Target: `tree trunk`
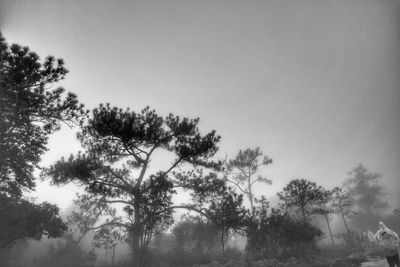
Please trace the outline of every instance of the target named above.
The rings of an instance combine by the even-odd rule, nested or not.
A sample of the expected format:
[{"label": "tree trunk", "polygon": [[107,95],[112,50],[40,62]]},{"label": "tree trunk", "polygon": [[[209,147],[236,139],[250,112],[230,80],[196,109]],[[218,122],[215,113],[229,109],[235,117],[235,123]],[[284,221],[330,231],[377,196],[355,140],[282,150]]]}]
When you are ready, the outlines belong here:
[{"label": "tree trunk", "polygon": [[255,210],[254,206],[252,190],[251,191],[250,175],[248,178],[248,195],[250,203],[251,213],[252,219],[254,222],[255,216]]},{"label": "tree trunk", "polygon": [[115,263],[115,253],[116,245],[114,245],[112,249],[112,255],[111,259],[112,267],[114,267]]},{"label": "tree trunk", "polygon": [[108,246],[106,246],[105,251],[105,261],[108,265]]},{"label": "tree trunk", "polygon": [[136,267],[144,267],[143,255],[142,250],[140,244],[140,233],[138,229],[139,228],[140,230],[139,226],[135,225],[134,224],[131,235],[132,241],[131,246],[132,244],[132,249],[133,259],[135,264],[133,265]]},{"label": "tree trunk", "polygon": [[331,229],[329,221],[328,214],[325,214],[325,218],[327,223],[328,228],[331,240],[333,246],[335,246],[335,245]]},{"label": "tree trunk", "polygon": [[303,206],[301,206],[301,210],[303,218],[304,223],[306,223],[307,222],[305,212],[305,207]]},{"label": "tree trunk", "polygon": [[350,230],[348,226],[347,221],[346,221],[343,209],[343,208],[339,203],[340,207],[341,213],[344,224],[348,234],[350,234]]},{"label": "tree trunk", "polygon": [[131,230],[132,246],[133,259],[135,263],[134,267],[143,267],[145,266],[144,257],[144,252],[142,248],[141,240],[142,236],[142,226],[140,222],[140,207],[138,203],[135,203],[134,208],[134,216],[135,214],[134,220],[135,220],[133,225],[132,226]]},{"label": "tree trunk", "polygon": [[222,250],[223,258],[225,258],[225,245],[224,234],[224,230],[222,230],[221,233],[221,238]]}]

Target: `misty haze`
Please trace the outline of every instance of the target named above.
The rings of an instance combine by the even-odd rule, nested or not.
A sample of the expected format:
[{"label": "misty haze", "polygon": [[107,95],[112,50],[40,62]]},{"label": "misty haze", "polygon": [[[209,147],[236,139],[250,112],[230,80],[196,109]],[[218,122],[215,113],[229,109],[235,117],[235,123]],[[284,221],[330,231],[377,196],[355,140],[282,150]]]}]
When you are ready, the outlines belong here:
[{"label": "misty haze", "polygon": [[332,267],[400,267],[400,167],[400,2],[396,0],[320,0],[153,0],[105,1],[0,0],[0,267]]}]

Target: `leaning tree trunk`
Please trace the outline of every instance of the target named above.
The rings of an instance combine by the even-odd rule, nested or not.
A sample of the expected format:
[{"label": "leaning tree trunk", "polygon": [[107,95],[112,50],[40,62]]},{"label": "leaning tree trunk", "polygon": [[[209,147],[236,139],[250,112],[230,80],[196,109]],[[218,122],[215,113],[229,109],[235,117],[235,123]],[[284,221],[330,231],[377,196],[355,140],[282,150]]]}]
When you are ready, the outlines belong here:
[{"label": "leaning tree trunk", "polygon": [[335,246],[335,245],[331,229],[329,221],[328,214],[325,214],[325,217],[327,224],[330,236],[331,241],[333,246]]},{"label": "leaning tree trunk", "polygon": [[250,177],[249,175],[248,182],[248,194],[250,205],[251,211],[251,215],[253,222],[255,219],[255,211],[253,195],[251,188]]},{"label": "leaning tree trunk", "polygon": [[346,220],[345,217],[343,209],[343,208],[340,204],[340,208],[343,221],[348,234],[350,234],[350,230]]}]

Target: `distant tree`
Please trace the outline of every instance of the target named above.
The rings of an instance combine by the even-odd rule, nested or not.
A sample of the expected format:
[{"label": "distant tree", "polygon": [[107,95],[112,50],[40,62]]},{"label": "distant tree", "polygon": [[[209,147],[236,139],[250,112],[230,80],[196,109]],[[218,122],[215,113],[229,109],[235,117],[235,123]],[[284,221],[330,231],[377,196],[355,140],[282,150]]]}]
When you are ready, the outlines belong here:
[{"label": "distant tree", "polygon": [[[95,201],[90,194],[77,194],[77,199],[74,200],[73,210],[67,219],[68,229],[68,233],[64,237],[68,244],[69,250],[74,245],[78,247],[82,241],[97,225],[102,224],[102,220],[104,216],[112,217],[114,219],[118,219],[116,208],[111,207],[106,203]],[[105,249],[107,257],[108,251],[111,251],[111,263],[113,267],[115,264],[115,252],[117,245],[128,241],[124,231],[112,225],[106,225],[106,226],[99,228],[93,237],[92,243],[93,247],[98,248]]]},{"label": "distant tree", "polygon": [[340,213],[347,232],[349,235],[351,232],[346,219],[346,216],[353,213],[351,209],[352,203],[352,198],[350,197],[350,193],[338,187],[334,187],[332,191],[332,206],[334,210],[336,213]]},{"label": "distant tree", "polygon": [[278,195],[281,201],[283,201],[285,208],[292,208],[299,209],[301,213],[303,221],[307,223],[307,219],[313,212],[313,208],[318,201],[320,201],[323,195],[323,188],[315,183],[304,179],[296,179],[289,182]]},{"label": "distant tree", "polygon": [[95,267],[96,256],[93,250],[88,252],[83,249],[75,244],[74,238],[70,234],[66,234],[59,240],[56,245],[50,244],[47,254],[42,256],[38,257],[27,266],[38,267],[50,266],[53,267],[68,267],[72,266],[77,267]]},{"label": "distant tree", "polygon": [[247,244],[246,248],[247,256],[250,257],[248,260],[253,261],[255,256],[256,258],[259,253],[258,249],[259,243],[259,239],[260,229],[263,224],[267,222],[267,218],[269,214],[270,208],[270,202],[263,195],[260,199],[254,198],[255,205],[254,214],[249,213],[249,215],[245,218],[243,222],[245,226],[242,232],[242,236],[245,236],[247,240]]},{"label": "distant tree", "polygon": [[181,221],[177,223],[172,230],[172,234],[174,237],[174,247],[175,251],[185,252],[189,254],[200,256],[200,255],[204,255],[208,257],[214,251],[218,250],[219,240],[219,229],[217,225],[210,221],[206,219],[199,216],[192,216],[188,215],[183,217]]},{"label": "distant tree", "polygon": [[[72,240],[71,241],[77,245],[84,239],[86,235],[98,225],[103,217],[106,216],[111,217],[115,220],[121,218],[116,216],[116,208],[110,206],[105,203],[96,201],[90,194],[77,194],[77,199],[74,200],[74,204],[73,209],[71,213],[68,217],[67,221]],[[102,234],[104,237],[104,233],[108,232],[109,230],[105,231],[104,230]]]},{"label": "distant tree", "polygon": [[253,218],[255,213],[255,208],[254,204],[255,198],[253,188],[254,184],[259,182],[268,184],[272,184],[271,180],[266,178],[259,175],[255,176],[261,166],[265,166],[272,163],[272,159],[267,156],[263,156],[263,153],[258,146],[254,149],[240,150],[234,159],[229,161],[227,170],[228,176],[232,178],[234,184],[248,199],[250,203],[250,208]]},{"label": "distant tree", "polygon": [[[248,210],[243,205],[243,194],[237,194],[234,189],[227,184],[228,180],[226,178],[216,179],[216,173],[212,173],[199,184],[200,179],[196,179],[196,183],[189,186],[195,189],[191,194],[195,205],[200,209],[204,207],[204,203],[209,203],[207,209],[204,209],[204,213],[200,213],[200,218],[204,217],[211,222],[217,225],[220,230],[220,233],[223,256],[225,256],[225,242],[231,232],[234,232],[243,234],[243,232],[247,226],[246,222],[245,222],[248,217]],[[198,176],[196,177],[203,177],[203,169],[198,169],[189,173],[183,172],[175,175],[178,177],[184,182],[183,185],[187,184],[188,180],[184,177]],[[189,181],[188,185],[193,182]]]},{"label": "distant tree", "polygon": [[[205,135],[201,135],[197,127],[199,119],[180,118],[171,114],[164,118],[160,116],[153,110],[146,108],[139,112],[114,108],[107,104],[93,110],[93,116],[83,127],[78,137],[86,152],[71,157],[67,160],[62,159],[49,168],[44,174],[52,177],[55,184],[62,184],[75,181],[81,183],[94,201],[108,205],[119,204],[124,204],[125,218],[112,218],[101,226],[95,226],[94,228],[111,225],[125,228],[129,233],[133,252],[139,267],[144,264],[144,253],[155,233],[172,224],[172,211],[179,208],[203,212],[190,203],[182,205],[173,205],[172,198],[176,193],[175,187],[179,187],[200,194],[206,194],[218,187],[220,178],[211,173],[198,176],[197,172],[188,172],[183,175],[171,175],[179,167],[186,168],[192,166],[212,168],[218,168],[221,163],[212,161],[211,157],[216,153],[220,138],[212,131]],[[169,168],[148,174],[149,167],[153,154],[156,150],[163,150],[171,153],[175,158]]]},{"label": "distant tree", "polygon": [[9,46],[0,33],[0,155],[0,192],[9,196],[20,197],[24,189],[33,189],[35,185],[32,173],[39,163],[41,155],[45,152],[49,135],[59,128],[62,121],[68,124],[79,123],[86,113],[74,94],[70,93],[63,97],[64,89],[60,87],[50,90],[53,85],[64,78],[67,73],[62,59],[55,60],[52,56],[47,57],[43,63],[40,62],[39,57],[35,52],[30,51],[28,47],[23,47],[16,44]]},{"label": "distant tree", "polygon": [[333,191],[326,190],[322,188],[321,191],[321,197],[316,202],[316,206],[313,211],[313,213],[319,214],[323,216],[325,218],[327,225],[329,233],[329,234],[333,247],[335,244],[330,224],[329,214],[333,213],[334,211],[332,205]]},{"label": "distant tree", "polygon": [[216,258],[220,259],[221,254],[220,239],[220,230],[218,226],[203,216],[186,213],[181,218],[172,228],[169,233],[165,232],[156,235],[152,242],[152,250],[153,258],[157,258],[157,262],[152,263],[156,266],[191,266],[197,264],[207,264]]},{"label": "distant tree", "polygon": [[358,207],[360,213],[371,216],[375,218],[379,218],[379,212],[388,207],[389,206],[387,202],[382,200],[384,193],[382,188],[377,181],[381,178],[381,175],[377,173],[372,173],[367,170],[362,164],[358,164],[360,165],[348,173],[353,177],[348,178],[345,183],[353,199],[353,203]]},{"label": "distant tree", "polygon": [[175,246],[175,240],[173,234],[172,235],[173,230],[169,232],[161,232],[156,234],[153,239],[151,243],[151,247],[156,253],[160,254],[164,254],[169,251]]},{"label": "distant tree", "polygon": [[35,204],[23,199],[14,200],[0,193],[0,249],[3,249],[11,247],[15,241],[28,238],[39,240],[44,236],[51,238],[54,237],[59,237],[66,231],[67,227],[58,215],[59,210],[57,206],[45,202],[41,204]]},{"label": "distant tree", "polygon": [[106,250],[106,256],[109,249],[111,252],[111,266],[114,267],[115,265],[115,254],[117,245],[124,243],[127,240],[125,232],[121,231],[121,229],[116,227],[104,227],[97,231],[93,238],[93,245],[97,248],[102,248]]},{"label": "distant tree", "polygon": [[239,195],[232,190],[233,189],[229,189],[222,193],[220,197],[211,199],[211,204],[207,211],[208,218],[217,225],[220,230],[221,238],[222,252],[225,257],[225,240],[229,235],[231,231],[244,229],[245,225],[245,220],[248,216],[247,210],[242,206],[243,199],[243,195]]}]

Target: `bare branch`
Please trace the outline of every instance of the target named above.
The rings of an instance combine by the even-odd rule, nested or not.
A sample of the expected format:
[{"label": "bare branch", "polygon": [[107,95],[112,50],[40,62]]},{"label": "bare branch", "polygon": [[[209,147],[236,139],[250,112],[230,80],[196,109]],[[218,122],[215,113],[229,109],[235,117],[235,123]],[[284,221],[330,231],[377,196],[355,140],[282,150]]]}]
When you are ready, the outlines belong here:
[{"label": "bare branch", "polygon": [[150,157],[153,152],[158,146],[156,144],[147,154],[146,152],[147,156],[146,159],[144,161],[143,166],[138,179],[137,178],[137,182],[135,186],[137,188],[139,188],[146,172],[148,165],[150,161]]},{"label": "bare branch", "polygon": [[123,182],[125,186],[131,190],[133,189],[133,186],[128,183],[123,177],[119,175],[116,172],[115,173],[109,165],[108,169],[111,173],[112,174],[118,179]]},{"label": "bare branch", "polygon": [[181,156],[180,158],[175,161],[175,163],[173,163],[169,169],[165,172],[164,171],[163,177],[164,177],[174,169],[182,160]]},{"label": "bare branch", "polygon": [[[130,154],[130,155],[134,157],[136,161],[142,164],[145,164],[146,161],[137,154],[134,150],[127,146],[129,145],[124,142],[122,142],[122,143],[124,147]],[[135,148],[137,149],[136,146]]]},{"label": "bare branch", "polygon": [[235,186],[236,187],[242,192],[245,194],[249,194],[248,193],[247,191],[242,189],[239,184],[240,184],[241,181],[240,181],[236,183],[232,181],[228,180],[227,181],[234,184]]}]

